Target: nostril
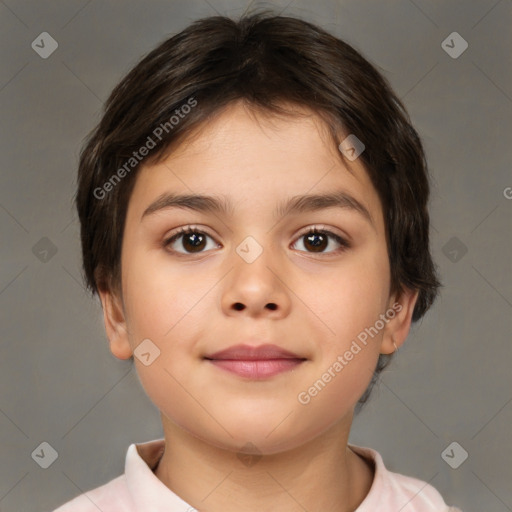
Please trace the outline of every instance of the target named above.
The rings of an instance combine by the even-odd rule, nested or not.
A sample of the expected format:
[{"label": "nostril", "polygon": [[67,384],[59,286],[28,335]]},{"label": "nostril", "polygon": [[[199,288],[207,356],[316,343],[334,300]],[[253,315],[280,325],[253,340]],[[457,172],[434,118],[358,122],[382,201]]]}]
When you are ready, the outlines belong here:
[{"label": "nostril", "polygon": [[243,304],[239,303],[235,303],[234,308],[239,311],[239,310],[243,310],[245,306]]},{"label": "nostril", "polygon": [[270,303],[266,305],[268,306],[267,307],[272,310],[275,310],[277,307],[278,306],[274,303]]}]

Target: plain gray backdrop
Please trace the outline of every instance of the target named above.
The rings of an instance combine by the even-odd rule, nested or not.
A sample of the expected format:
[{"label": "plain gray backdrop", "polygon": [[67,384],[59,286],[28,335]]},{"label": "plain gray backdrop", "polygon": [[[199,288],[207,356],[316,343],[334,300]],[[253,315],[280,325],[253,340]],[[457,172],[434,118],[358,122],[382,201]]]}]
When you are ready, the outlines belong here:
[{"label": "plain gray backdrop", "polygon": [[[99,120],[102,104],[115,84],[146,52],[199,17],[218,14],[237,17],[248,8],[269,7],[316,23],[352,44],[386,76],[406,106],[425,145],[432,175],[432,249],[444,286],[434,307],[412,331],[407,341],[375,390],[371,401],[354,422],[350,442],[378,449],[389,469],[417,477],[434,484],[448,502],[469,511],[503,512],[512,510],[512,371],[511,187],[512,123],[512,1],[508,0],[434,2],[425,0],[370,1],[338,0],[260,2],[217,0],[169,1],[4,0],[0,2],[0,90],[1,128],[0,222],[2,238],[0,284],[0,511],[5,512],[49,511],[82,492],[105,483],[123,472],[127,445],[163,436],[158,412],[146,396],[130,362],[117,360],[109,351],[99,304],[85,293],[81,280],[78,222],[72,202],[75,186],[77,155],[83,139]],[[45,51],[51,50],[51,40],[42,32],[47,32],[59,45],[46,59],[31,45],[46,37]],[[58,457],[46,470],[34,454],[51,451],[48,442]]]}]

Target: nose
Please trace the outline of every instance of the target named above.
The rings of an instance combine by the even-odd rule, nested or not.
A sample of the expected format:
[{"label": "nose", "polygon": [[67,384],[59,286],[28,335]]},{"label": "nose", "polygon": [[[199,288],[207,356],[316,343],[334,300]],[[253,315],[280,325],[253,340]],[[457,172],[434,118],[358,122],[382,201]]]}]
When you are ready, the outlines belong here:
[{"label": "nose", "polygon": [[232,259],[233,267],[224,284],[222,300],[222,309],[226,315],[237,315],[244,314],[251,317],[258,317],[267,316],[273,318],[282,318],[289,314],[291,303],[290,290],[286,273],[285,263],[278,265],[279,259],[265,248],[258,257],[253,261],[245,259],[235,252]]},{"label": "nose", "polygon": [[[246,309],[247,307],[244,303],[240,302],[237,302],[233,304],[233,309],[239,311]],[[265,308],[267,308],[270,310],[276,310],[278,306],[277,305],[276,303],[272,302],[265,304]]]}]

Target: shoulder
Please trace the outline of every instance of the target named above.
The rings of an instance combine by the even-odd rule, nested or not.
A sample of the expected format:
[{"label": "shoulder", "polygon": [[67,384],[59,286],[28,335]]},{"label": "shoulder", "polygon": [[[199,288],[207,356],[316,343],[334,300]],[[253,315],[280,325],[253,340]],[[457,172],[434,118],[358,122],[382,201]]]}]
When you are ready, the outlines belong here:
[{"label": "shoulder", "polygon": [[133,509],[131,504],[125,476],[124,474],[101,486],[86,492],[65,503],[52,512],[98,512],[99,509],[103,512],[132,512]]},{"label": "shoulder", "polygon": [[375,510],[388,511],[400,510],[404,512],[462,512],[458,509],[448,506],[438,491],[430,484],[418,479],[389,471],[385,466],[381,456],[378,452],[370,448],[350,445],[351,449],[360,456],[372,462],[375,468],[374,481],[368,494],[356,512],[370,512]]}]

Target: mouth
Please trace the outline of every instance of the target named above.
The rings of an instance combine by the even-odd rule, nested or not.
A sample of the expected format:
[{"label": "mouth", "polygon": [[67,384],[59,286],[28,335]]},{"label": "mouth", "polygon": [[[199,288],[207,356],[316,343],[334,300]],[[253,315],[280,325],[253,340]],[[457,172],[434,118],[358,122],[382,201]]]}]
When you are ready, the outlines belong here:
[{"label": "mouth", "polygon": [[308,359],[274,345],[263,345],[256,347],[245,345],[237,345],[204,357],[203,358],[219,369],[233,373],[239,376],[251,379],[262,379],[271,377],[295,369]]}]

